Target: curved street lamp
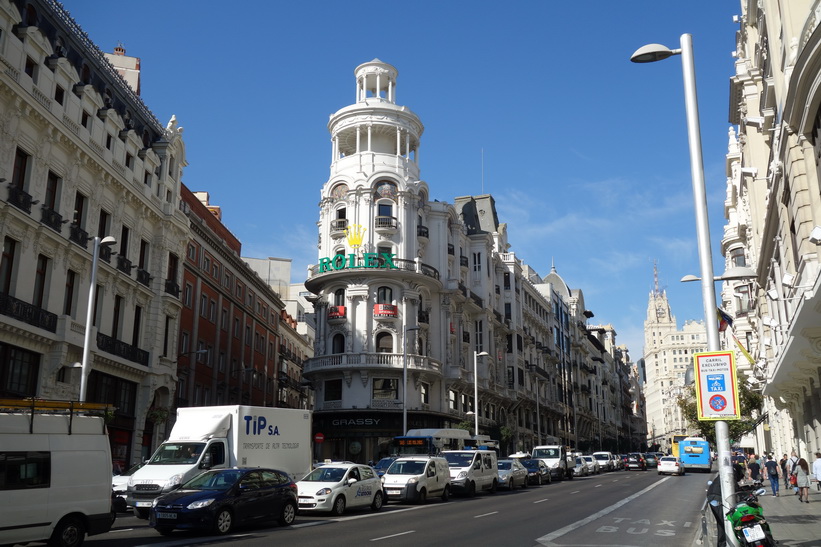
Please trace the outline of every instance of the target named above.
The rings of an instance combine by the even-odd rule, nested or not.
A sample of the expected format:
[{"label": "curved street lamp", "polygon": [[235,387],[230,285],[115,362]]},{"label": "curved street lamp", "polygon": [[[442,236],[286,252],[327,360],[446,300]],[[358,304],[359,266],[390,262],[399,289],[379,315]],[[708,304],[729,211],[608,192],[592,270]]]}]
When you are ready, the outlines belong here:
[{"label": "curved street lamp", "polygon": [[89,362],[89,357],[91,338],[92,322],[92,318],[95,302],[97,273],[100,250],[101,246],[110,246],[117,243],[116,239],[110,235],[103,238],[98,236],[93,238],[93,249],[91,275],[89,288],[88,305],[85,328],[81,368],[81,377],[79,398],[79,402],[86,402],[87,385],[91,370],[91,365]]}]

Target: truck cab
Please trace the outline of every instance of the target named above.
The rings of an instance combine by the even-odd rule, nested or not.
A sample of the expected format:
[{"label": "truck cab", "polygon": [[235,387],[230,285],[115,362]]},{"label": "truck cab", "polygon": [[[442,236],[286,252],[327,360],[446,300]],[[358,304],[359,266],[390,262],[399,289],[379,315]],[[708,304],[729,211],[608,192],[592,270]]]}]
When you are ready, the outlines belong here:
[{"label": "truck cab", "polygon": [[568,464],[569,455],[565,446],[557,444],[558,445],[545,445],[533,447],[532,454],[533,459],[539,459],[543,461],[550,471],[552,479],[573,479],[573,465]]}]

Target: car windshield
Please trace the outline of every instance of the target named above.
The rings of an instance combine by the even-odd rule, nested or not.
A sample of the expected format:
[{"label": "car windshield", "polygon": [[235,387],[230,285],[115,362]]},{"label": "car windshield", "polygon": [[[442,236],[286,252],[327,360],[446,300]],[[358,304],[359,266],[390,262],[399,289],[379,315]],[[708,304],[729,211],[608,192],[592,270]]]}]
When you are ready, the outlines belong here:
[{"label": "car windshield", "polygon": [[582,465],[583,463],[582,459],[578,457],[576,459],[576,464],[578,465]]},{"label": "car windshield", "polygon": [[347,470],[346,468],[332,467],[321,467],[314,470],[302,479],[302,481],[313,482],[340,482],[344,477]]},{"label": "car windshield", "polygon": [[673,457],[664,457],[659,461],[666,462],[675,462],[677,458]]},{"label": "car windshield", "polygon": [[378,461],[374,466],[375,469],[380,470],[389,468],[391,464],[395,461],[396,458],[384,458]]},{"label": "car windshield", "polygon": [[216,471],[209,471],[201,474],[195,477],[183,485],[180,489],[189,490],[217,490],[222,491],[227,490],[233,486],[239,479],[241,475],[240,471],[228,470],[230,471],[221,470]]},{"label": "car windshield", "polygon": [[192,463],[196,463],[205,445],[204,443],[165,443],[159,447],[149,462],[149,465],[178,465]]},{"label": "car windshield", "polygon": [[598,460],[606,461],[610,459],[609,458],[607,455],[603,454],[594,454],[593,457]]},{"label": "car windshield", "polygon": [[426,462],[424,461],[405,461],[399,460],[393,462],[387,470],[385,474],[400,475],[419,475],[423,473],[425,468]]},{"label": "car windshield", "polygon": [[503,470],[510,470],[512,465],[512,462],[508,461],[498,461],[497,463],[498,469]]},{"label": "car windshield", "polygon": [[521,462],[526,468],[531,469],[538,469],[539,467],[539,460],[527,459],[523,460],[521,460]]},{"label": "car windshield", "polygon": [[560,458],[560,452],[558,448],[538,448],[534,449],[532,454],[534,458]]},{"label": "car windshield", "polygon": [[473,461],[474,457],[474,453],[468,452],[454,452],[452,453],[445,453],[444,455],[447,460],[450,467],[467,467],[471,465]]}]

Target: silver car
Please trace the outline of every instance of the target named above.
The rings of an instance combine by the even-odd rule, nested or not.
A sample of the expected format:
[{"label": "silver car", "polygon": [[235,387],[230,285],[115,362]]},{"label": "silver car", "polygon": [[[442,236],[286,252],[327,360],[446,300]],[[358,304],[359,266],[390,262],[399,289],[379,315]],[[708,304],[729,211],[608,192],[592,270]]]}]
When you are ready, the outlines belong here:
[{"label": "silver car", "polygon": [[528,485],[528,470],[522,465],[518,459],[506,459],[504,460],[499,460],[497,464],[500,488],[507,488],[512,490],[518,485],[525,489]]}]

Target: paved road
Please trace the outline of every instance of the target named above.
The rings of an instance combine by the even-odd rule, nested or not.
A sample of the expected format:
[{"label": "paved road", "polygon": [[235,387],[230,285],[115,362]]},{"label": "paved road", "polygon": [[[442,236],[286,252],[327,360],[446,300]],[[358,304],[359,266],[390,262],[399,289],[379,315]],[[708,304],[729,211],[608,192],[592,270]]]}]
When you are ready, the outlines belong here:
[{"label": "paved road", "polygon": [[609,473],[510,492],[502,491],[495,495],[481,494],[473,498],[456,498],[446,503],[432,499],[426,506],[410,506],[391,504],[377,514],[367,511],[353,512],[340,517],[300,514],[294,526],[282,527],[273,526],[242,530],[223,538],[178,533],[169,538],[160,536],[143,521],[128,515],[121,515],[111,533],[89,538],[86,543],[89,547],[135,547],[143,545],[158,547],[205,544],[232,544],[268,546],[273,542],[303,546],[354,545],[385,545],[390,547],[440,545],[502,545],[506,546],[589,547],[679,547],[692,544],[701,524],[700,512],[704,501],[707,475],[695,473],[680,477],[660,477],[653,470]]}]

